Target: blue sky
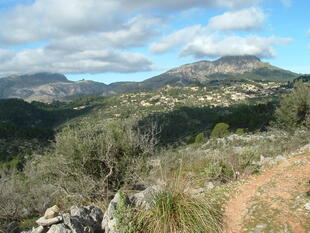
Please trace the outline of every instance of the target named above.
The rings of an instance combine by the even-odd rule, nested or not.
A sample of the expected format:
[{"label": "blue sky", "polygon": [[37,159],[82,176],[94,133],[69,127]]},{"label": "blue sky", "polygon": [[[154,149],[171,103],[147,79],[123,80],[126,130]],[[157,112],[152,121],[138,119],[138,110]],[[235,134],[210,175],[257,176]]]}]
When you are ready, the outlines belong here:
[{"label": "blue sky", "polygon": [[308,11],[310,7],[310,2],[306,0],[171,0],[156,0],[150,1],[138,0],[26,0],[0,0],[0,76],[40,72],[57,72],[66,74],[68,78],[72,80],[89,79],[106,83],[121,81],[140,81],[161,73],[176,66],[201,60],[213,60],[222,56],[233,55],[254,55],[271,64],[299,73],[310,73],[310,19]]}]

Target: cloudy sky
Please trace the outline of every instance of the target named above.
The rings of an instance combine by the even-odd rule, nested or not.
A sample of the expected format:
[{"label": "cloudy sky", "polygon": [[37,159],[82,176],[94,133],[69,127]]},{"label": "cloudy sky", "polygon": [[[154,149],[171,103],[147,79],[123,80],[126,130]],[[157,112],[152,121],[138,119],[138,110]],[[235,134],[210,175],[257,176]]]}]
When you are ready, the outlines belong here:
[{"label": "cloudy sky", "polygon": [[255,55],[274,65],[300,73],[310,73],[310,2],[305,0],[123,0],[0,0],[0,77],[15,74],[41,72],[57,72],[66,74],[71,80],[90,79],[107,83],[132,80],[139,81],[161,73],[170,68],[183,64],[205,59],[213,60],[226,55]]}]

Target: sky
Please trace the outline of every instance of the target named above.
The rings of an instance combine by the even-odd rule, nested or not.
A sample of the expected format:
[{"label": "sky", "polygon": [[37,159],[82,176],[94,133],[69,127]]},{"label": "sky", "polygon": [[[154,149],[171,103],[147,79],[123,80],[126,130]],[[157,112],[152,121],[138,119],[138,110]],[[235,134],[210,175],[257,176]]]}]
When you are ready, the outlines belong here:
[{"label": "sky", "polygon": [[241,55],[254,55],[273,65],[299,73],[310,73],[310,1],[305,0],[122,0],[0,0],[0,77],[21,74],[43,72],[63,73],[71,80],[87,79],[107,83],[122,81],[141,81],[164,72],[177,66],[202,60],[215,60],[222,56]]}]

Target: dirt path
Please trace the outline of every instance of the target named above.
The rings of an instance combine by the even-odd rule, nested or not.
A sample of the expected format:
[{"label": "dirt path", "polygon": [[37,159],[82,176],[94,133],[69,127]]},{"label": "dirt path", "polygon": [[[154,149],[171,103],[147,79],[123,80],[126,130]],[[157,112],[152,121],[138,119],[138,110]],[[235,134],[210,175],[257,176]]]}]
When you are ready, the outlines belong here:
[{"label": "dirt path", "polygon": [[310,212],[304,208],[305,203],[310,202],[310,154],[304,154],[286,160],[270,169],[263,172],[259,175],[250,177],[245,184],[241,185],[237,194],[228,202],[225,213],[224,220],[225,227],[224,232],[227,233],[244,233],[242,232],[265,233],[269,232],[280,233],[292,232],[297,233],[310,233]]}]

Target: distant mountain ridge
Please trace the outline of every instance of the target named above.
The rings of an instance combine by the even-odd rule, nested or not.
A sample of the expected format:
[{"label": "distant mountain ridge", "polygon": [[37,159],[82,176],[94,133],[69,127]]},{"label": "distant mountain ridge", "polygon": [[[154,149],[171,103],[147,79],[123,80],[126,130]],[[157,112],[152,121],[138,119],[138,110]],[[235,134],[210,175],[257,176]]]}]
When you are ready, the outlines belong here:
[{"label": "distant mountain ridge", "polygon": [[45,102],[50,102],[57,99],[63,99],[70,96],[93,95],[93,94],[112,95],[143,89],[150,90],[162,87],[166,85],[179,86],[195,85],[199,84],[206,85],[211,81],[215,80],[238,79],[264,80],[275,81],[291,81],[297,77],[297,74],[271,65],[262,61],[258,58],[254,56],[226,56],[214,61],[201,61],[174,68],[162,74],[145,80],[141,82],[119,82],[108,85],[98,82],[84,80],[76,82],[70,81],[62,74],[44,73],[31,74],[18,76],[12,76],[0,79],[0,98],[21,98],[30,101],[35,100]]},{"label": "distant mountain ridge", "polygon": [[50,73],[38,73],[34,74],[30,74],[18,76],[12,76],[5,78],[0,78],[0,98],[20,98],[24,99],[28,101],[33,101],[52,102],[53,100],[65,98],[69,96],[89,95],[96,94],[100,94],[106,90],[107,86],[106,84],[92,81],[87,81],[83,80],[77,82],[69,81],[64,74]]}]

